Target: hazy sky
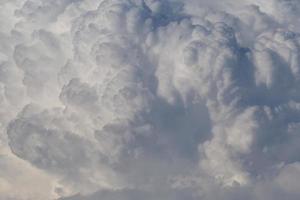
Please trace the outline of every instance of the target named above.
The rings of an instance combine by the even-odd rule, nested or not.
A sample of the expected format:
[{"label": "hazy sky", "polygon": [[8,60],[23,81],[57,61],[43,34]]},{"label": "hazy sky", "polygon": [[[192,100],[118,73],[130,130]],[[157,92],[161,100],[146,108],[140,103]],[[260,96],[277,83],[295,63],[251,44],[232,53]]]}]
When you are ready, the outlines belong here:
[{"label": "hazy sky", "polygon": [[0,0],[0,200],[186,200],[300,200],[300,0]]}]

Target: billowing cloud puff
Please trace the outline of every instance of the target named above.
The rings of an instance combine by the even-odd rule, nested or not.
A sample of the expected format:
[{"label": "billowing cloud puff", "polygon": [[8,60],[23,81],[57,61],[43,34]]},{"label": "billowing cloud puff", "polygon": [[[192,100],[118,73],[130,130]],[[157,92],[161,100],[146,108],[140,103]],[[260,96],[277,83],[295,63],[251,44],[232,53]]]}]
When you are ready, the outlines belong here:
[{"label": "billowing cloud puff", "polygon": [[247,0],[243,1],[231,0],[218,1],[196,0],[59,0],[5,0],[0,3],[0,159],[0,198],[22,200],[32,199],[91,200],[100,198],[106,200],[147,199],[230,200],[243,198],[248,200],[299,199],[300,158],[298,154],[300,139],[298,132],[300,127],[300,45],[299,14],[300,4],[295,0]]}]

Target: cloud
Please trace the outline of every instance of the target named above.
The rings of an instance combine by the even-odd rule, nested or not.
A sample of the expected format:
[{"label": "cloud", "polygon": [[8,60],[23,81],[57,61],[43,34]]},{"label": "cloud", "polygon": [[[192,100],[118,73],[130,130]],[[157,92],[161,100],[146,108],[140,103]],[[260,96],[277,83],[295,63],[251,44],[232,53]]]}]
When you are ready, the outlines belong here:
[{"label": "cloud", "polygon": [[[30,199],[117,199],[231,199],[299,199],[298,185],[299,167],[299,140],[298,132],[300,120],[299,87],[299,2],[291,0],[251,1],[161,0],[14,0],[0,2],[0,154],[1,158],[0,198],[21,200]],[[31,187],[23,182],[29,182],[40,187]]]}]

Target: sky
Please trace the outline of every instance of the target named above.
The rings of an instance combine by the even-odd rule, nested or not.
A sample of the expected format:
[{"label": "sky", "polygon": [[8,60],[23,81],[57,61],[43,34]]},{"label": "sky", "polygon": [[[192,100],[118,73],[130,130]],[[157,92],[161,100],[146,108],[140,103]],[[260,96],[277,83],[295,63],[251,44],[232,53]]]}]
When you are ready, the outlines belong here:
[{"label": "sky", "polygon": [[300,1],[296,0],[53,0],[0,0],[0,200],[241,200],[300,200]]}]

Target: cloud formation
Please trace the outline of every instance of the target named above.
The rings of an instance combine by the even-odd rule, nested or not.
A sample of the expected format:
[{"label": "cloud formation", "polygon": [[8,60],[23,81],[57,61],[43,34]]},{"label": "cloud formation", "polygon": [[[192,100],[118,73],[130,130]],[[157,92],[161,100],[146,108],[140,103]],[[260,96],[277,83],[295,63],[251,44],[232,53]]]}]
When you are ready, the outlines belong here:
[{"label": "cloud formation", "polygon": [[299,13],[300,5],[297,0],[238,0],[210,1],[202,0],[52,0],[2,0],[0,7],[0,198],[16,200],[58,199],[63,200],[92,200],[96,199],[113,200],[139,199],[152,200],[156,199],[173,200],[179,199],[230,200],[238,199],[255,200],[299,199],[300,158],[298,153],[300,141],[300,46]]}]

